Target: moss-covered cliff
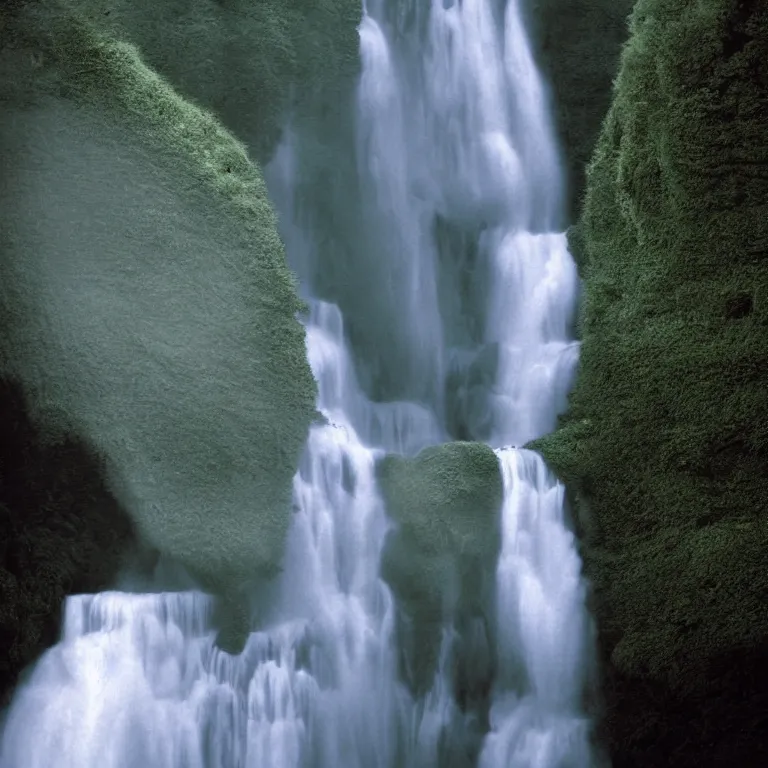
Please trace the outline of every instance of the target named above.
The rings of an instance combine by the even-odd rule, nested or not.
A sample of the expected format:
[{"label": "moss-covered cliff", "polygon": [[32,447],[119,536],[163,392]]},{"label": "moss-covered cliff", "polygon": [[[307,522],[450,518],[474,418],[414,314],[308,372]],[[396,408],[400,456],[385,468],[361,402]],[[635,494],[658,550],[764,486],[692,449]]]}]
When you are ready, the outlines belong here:
[{"label": "moss-covered cliff", "polygon": [[63,0],[78,16],[113,39],[134,43],[146,64],[169,81],[181,95],[214,113],[262,162],[269,158],[290,110],[293,119],[310,125],[312,133],[320,133],[322,124],[347,111],[346,96],[359,69],[357,26],[361,18],[360,0],[218,0]]},{"label": "moss-covered cliff", "polygon": [[[378,483],[395,527],[388,534],[382,553],[381,574],[392,590],[397,606],[397,646],[399,650],[401,676],[413,691],[423,694],[431,689],[439,672],[451,687],[463,717],[452,720],[450,742],[463,744],[461,765],[474,765],[489,725],[489,695],[495,672],[495,569],[500,548],[499,532],[503,485],[499,460],[490,447],[477,442],[452,442],[424,449],[416,457],[386,456],[377,466]],[[456,754],[448,750],[437,757],[440,765],[458,765]],[[453,629],[450,635],[442,635],[446,625]]]},{"label": "moss-covered cliff", "polygon": [[144,62],[138,50],[61,2],[46,0],[6,7],[0,17],[0,161],[4,170],[0,182],[0,416],[4,431],[0,456],[0,538],[3,544],[0,566],[0,695],[4,695],[21,667],[55,638],[61,599],[72,592],[102,589],[111,581],[139,535],[153,547],[187,566],[209,587],[230,595],[251,577],[277,567],[290,517],[291,482],[314,410],[315,389],[296,312],[301,309],[259,166],[250,160],[244,146],[207,111],[186,100]]},{"label": "moss-covered cliff", "polygon": [[616,766],[756,766],[768,763],[765,717],[768,707],[768,521],[768,263],[768,4],[760,0],[640,0],[635,8],[611,107],[589,171],[586,203],[571,243],[586,284],[580,321],[583,344],[579,377],[561,430],[533,444],[571,486],[583,535],[586,569],[592,580],[605,662],[607,708],[606,729]]}]

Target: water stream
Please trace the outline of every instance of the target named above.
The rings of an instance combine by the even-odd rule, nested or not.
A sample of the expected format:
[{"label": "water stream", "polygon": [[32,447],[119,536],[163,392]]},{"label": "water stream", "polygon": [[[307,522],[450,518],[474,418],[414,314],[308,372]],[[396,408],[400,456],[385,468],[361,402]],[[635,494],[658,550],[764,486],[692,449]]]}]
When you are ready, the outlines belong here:
[{"label": "water stream", "polygon": [[[134,594],[114,592],[68,598],[61,641],[42,658],[11,704],[0,745],[1,768],[585,768],[595,764],[583,702],[590,664],[590,629],[574,536],[566,525],[563,492],[538,455],[517,447],[551,429],[568,393],[579,350],[571,326],[579,283],[562,232],[562,182],[545,89],[534,63],[517,0],[369,0],[360,25],[362,72],[357,92],[356,154],[361,194],[358,211],[371,247],[358,257],[379,265],[371,288],[389,297],[388,337],[397,349],[407,396],[374,402],[360,382],[341,306],[311,297],[306,344],[326,423],[313,425],[294,485],[294,517],[281,574],[253,599],[258,619],[242,653],[234,657],[216,647],[212,600],[197,591]],[[490,608],[496,671],[485,704],[487,722],[477,741],[478,718],[457,701],[453,679],[456,629],[447,615],[437,670],[427,693],[416,696],[402,679],[398,659],[395,598],[379,575],[381,548],[391,524],[377,489],[374,464],[388,451],[408,455],[456,436],[486,440],[496,451],[505,486],[494,604]],[[268,173],[291,263],[306,263],[298,251],[315,247],[292,201],[299,139],[288,131]],[[311,281],[301,274],[306,295],[314,296]],[[385,365],[389,350],[384,344],[378,352]]]}]

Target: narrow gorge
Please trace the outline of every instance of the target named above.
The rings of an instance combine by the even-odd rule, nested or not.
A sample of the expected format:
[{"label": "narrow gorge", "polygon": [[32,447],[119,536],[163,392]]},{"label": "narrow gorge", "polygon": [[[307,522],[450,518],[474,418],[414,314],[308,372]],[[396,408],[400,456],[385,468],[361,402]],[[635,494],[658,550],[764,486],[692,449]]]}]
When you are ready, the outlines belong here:
[{"label": "narrow gorge", "polygon": [[0,768],[603,768],[766,764],[768,602],[765,584],[767,384],[765,306],[768,179],[768,6],[757,0],[511,0],[167,0],[13,0],[0,14],[0,525]]}]

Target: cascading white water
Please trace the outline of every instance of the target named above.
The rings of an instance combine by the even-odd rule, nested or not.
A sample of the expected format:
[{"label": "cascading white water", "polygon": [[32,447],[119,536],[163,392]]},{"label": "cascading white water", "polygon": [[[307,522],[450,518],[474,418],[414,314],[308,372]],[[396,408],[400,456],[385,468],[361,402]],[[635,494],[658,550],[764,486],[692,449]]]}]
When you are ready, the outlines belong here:
[{"label": "cascading white water", "polygon": [[261,630],[251,634],[242,654],[233,658],[215,647],[210,600],[198,592],[140,595],[114,592],[68,599],[61,642],[46,654],[20,692],[9,714],[0,750],[2,768],[146,768],[283,768],[316,767],[384,768],[409,763],[409,716],[410,698],[398,682],[392,644],[393,608],[390,594],[378,577],[379,549],[388,525],[375,485],[373,470],[377,452],[363,445],[342,410],[344,393],[356,395],[354,381],[339,374],[349,370],[337,308],[315,301],[308,327],[308,354],[319,385],[319,405],[330,423],[312,427],[303,464],[294,481],[295,521],[287,544],[285,571],[270,588],[271,599],[262,601]]},{"label": "cascading white water", "polygon": [[[255,599],[257,622],[242,654],[233,657],[216,648],[210,599],[196,592],[148,594],[107,593],[68,599],[61,642],[44,656],[20,690],[7,717],[0,746],[0,768],[420,768],[477,765],[481,768],[586,768],[594,763],[582,701],[589,636],[579,558],[564,519],[563,491],[536,454],[515,447],[551,429],[570,385],[579,347],[569,336],[578,283],[563,233],[558,233],[562,183],[544,92],[525,35],[517,0],[432,0],[422,3],[370,0],[360,27],[362,71],[358,94],[357,155],[372,234],[391,263],[387,290],[408,333],[408,375],[419,383],[420,402],[372,403],[360,391],[346,344],[341,313],[335,305],[312,300],[306,343],[327,424],[313,426],[294,486],[295,517],[286,550],[284,572]],[[452,624],[447,616],[438,670],[431,689],[418,701],[399,680],[393,597],[378,575],[381,549],[389,524],[375,484],[374,463],[384,451],[410,454],[445,438],[443,389],[450,359],[475,344],[499,349],[494,383],[487,394],[491,444],[496,448],[505,485],[495,614],[497,669],[488,703],[490,727],[479,749],[461,758],[451,736],[465,716],[455,701],[451,676]],[[470,340],[452,328],[440,295],[441,255],[433,230],[435,218],[475,227],[478,249],[489,273],[481,339]],[[313,246],[290,211],[291,147],[286,141],[272,166],[286,195],[276,197],[289,253]]]},{"label": "cascading white water", "polygon": [[580,768],[593,764],[589,739],[589,722],[582,714],[581,697],[584,691],[585,669],[590,633],[584,609],[585,591],[573,534],[564,526],[564,487],[555,480],[538,454],[523,450],[499,451],[505,487],[501,552],[497,571],[498,593],[497,599],[499,668],[491,712],[492,729],[484,745],[479,768],[523,767],[528,768]]},{"label": "cascading white water", "polygon": [[[362,83],[368,88],[362,106],[364,124],[377,127],[368,133],[371,176],[388,172],[397,176],[397,195],[410,197],[410,205],[399,202],[408,228],[435,214],[462,219],[480,216],[485,225],[480,244],[491,264],[492,281],[484,341],[498,346],[497,379],[490,395],[493,446],[520,445],[551,430],[565,405],[579,350],[570,333],[579,282],[564,234],[553,230],[559,223],[562,183],[544,91],[527,41],[517,0],[507,0],[500,19],[497,4],[486,0],[432,0],[425,33],[414,45],[381,3],[369,7],[361,28],[364,62],[370,62]],[[480,768],[590,766],[589,723],[580,713],[589,634],[584,608],[585,593],[574,538],[565,525],[563,491],[536,454],[522,450],[498,449],[505,485],[497,606],[499,670],[494,688],[490,731],[480,757]],[[438,311],[429,293],[419,319],[435,325]],[[392,142],[399,144],[392,163]],[[438,261],[430,254],[427,266]]]},{"label": "cascading white water", "polygon": [[[521,444],[552,429],[558,411],[563,410],[577,356],[577,345],[568,337],[579,283],[564,234],[554,231],[560,222],[563,186],[544,90],[525,35],[517,0],[508,0],[500,18],[497,3],[486,0],[430,0],[426,30],[398,28],[398,16],[379,0],[365,15],[360,29],[363,60],[360,107],[361,163],[389,229],[409,234],[409,248],[394,248],[393,259],[406,261],[410,273],[403,275],[404,307],[415,333],[410,353],[423,364],[432,359],[430,371],[436,380],[444,379],[446,349],[425,352],[421,329],[443,327],[436,292],[439,258],[429,231],[435,217],[481,224],[480,248],[490,266],[491,284],[486,289],[485,342],[499,347],[498,377],[491,398],[492,444]],[[408,297],[418,297],[414,311]]]}]

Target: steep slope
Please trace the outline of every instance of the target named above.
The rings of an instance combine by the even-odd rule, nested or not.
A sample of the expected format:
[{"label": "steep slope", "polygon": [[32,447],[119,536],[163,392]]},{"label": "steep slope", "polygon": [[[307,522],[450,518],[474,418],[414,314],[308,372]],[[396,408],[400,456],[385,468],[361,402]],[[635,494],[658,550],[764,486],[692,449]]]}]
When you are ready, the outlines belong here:
[{"label": "steep slope", "polygon": [[[2,238],[0,242],[0,372],[4,420],[27,431],[5,437],[2,485],[4,555],[1,604],[12,606],[1,636],[12,663],[7,680],[52,637],[26,637],[24,626],[33,613],[46,628],[57,621],[58,602],[68,591],[104,588],[133,538],[126,511],[144,541],[187,567],[209,587],[232,597],[248,579],[277,567],[291,514],[291,483],[314,411],[315,385],[306,357],[303,329],[295,315],[301,309],[261,174],[240,143],[209,114],[183,99],[144,63],[133,46],[111,39],[57,3],[42,2],[3,18],[0,93],[4,108],[0,131]],[[13,561],[38,526],[44,535],[46,556],[27,558],[21,593]],[[28,467],[26,490],[11,461],[16,450],[40,467]],[[82,482],[58,478],[70,468],[83,474]]]},{"label": "steep slope", "polygon": [[357,25],[361,16],[360,0],[220,0],[216,3],[209,0],[163,0],[64,0],[82,19],[113,38],[135,44],[146,64],[165,78],[181,95],[215,114],[262,162],[270,157],[288,113],[315,134],[321,134],[323,124],[346,113],[346,98],[359,68]]},{"label": "steep slope", "polygon": [[764,739],[768,661],[768,517],[768,261],[768,5],[760,0],[640,0],[635,9],[612,104],[589,172],[585,210],[571,242],[586,284],[581,315],[582,355],[578,381],[560,431],[533,444],[570,485],[583,534],[585,563],[592,580],[606,666],[607,726],[616,765],[699,766],[766,764],[768,746]]}]

